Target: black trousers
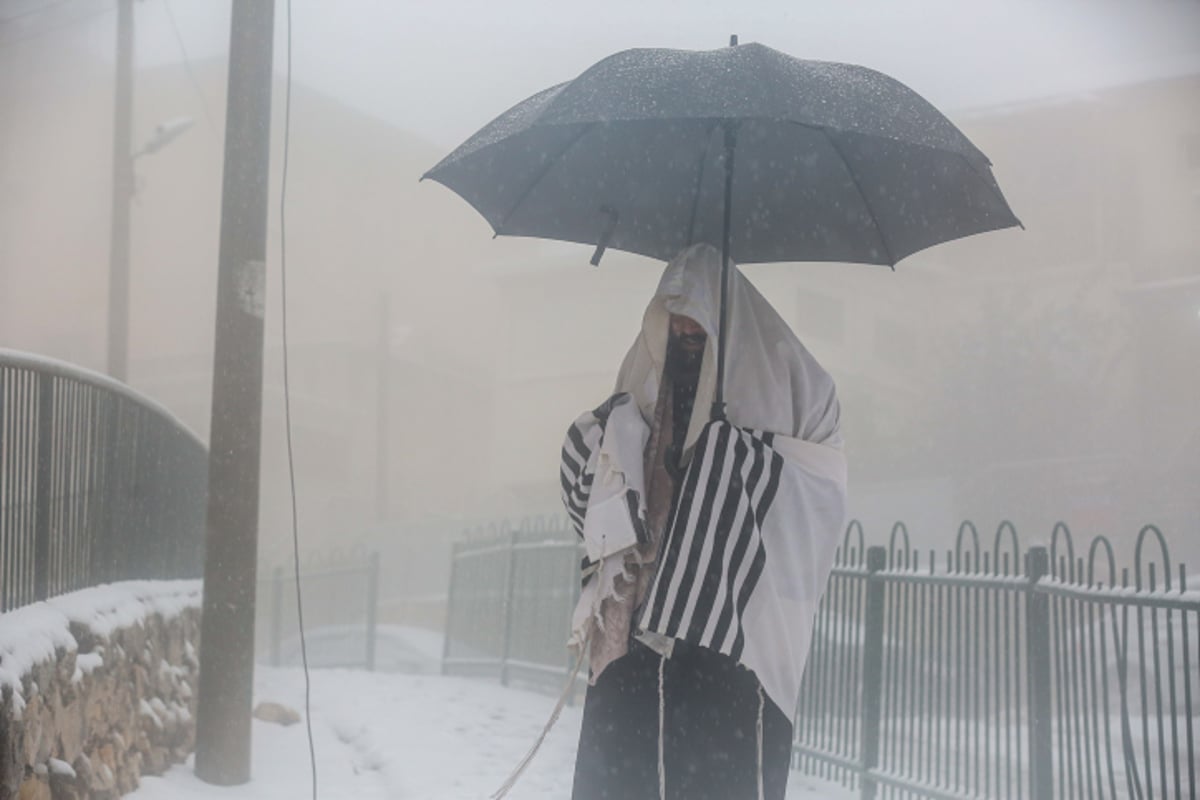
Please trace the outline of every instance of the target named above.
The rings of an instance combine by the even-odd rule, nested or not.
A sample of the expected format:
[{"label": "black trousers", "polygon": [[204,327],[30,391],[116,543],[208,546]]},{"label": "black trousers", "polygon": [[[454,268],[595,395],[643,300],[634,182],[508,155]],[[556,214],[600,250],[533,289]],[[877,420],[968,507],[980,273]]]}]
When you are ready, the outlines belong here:
[{"label": "black trousers", "polygon": [[[673,656],[664,663],[664,765],[666,796],[672,800],[758,800],[757,777],[758,768],[757,725],[759,710],[758,682],[752,673],[718,652],[677,641]],[[574,778],[573,800],[659,800],[658,753],[659,713],[659,655],[639,642],[632,642],[629,653],[610,664],[587,692]],[[791,755],[792,727],[790,719],[764,694],[763,715],[763,783],[765,800],[784,800]]]}]

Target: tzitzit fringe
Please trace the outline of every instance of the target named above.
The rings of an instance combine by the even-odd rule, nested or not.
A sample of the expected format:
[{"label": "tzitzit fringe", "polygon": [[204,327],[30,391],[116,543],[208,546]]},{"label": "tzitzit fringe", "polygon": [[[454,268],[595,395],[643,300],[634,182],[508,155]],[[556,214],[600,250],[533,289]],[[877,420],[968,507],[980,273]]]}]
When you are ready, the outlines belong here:
[{"label": "tzitzit fringe", "polygon": [[658,671],[658,717],[657,766],[659,786],[659,800],[666,800],[665,763],[664,750],[665,696],[664,688],[665,684],[664,677],[666,656],[660,652],[660,661]]},{"label": "tzitzit fringe", "polygon": [[490,800],[502,800],[515,785],[525,770],[533,760],[551,730],[558,720],[571,694],[574,690],[576,681],[584,660],[587,656],[592,631],[590,630],[581,648],[574,667],[554,708],[542,731],[529,750],[506,780],[495,793],[490,796]]},{"label": "tzitzit fringe", "polygon": [[[491,795],[489,800],[502,800],[515,785],[525,770],[533,760],[552,728],[556,724],[567,701],[574,689],[577,677],[585,660],[589,657],[590,641],[596,628],[602,626],[602,620],[599,613],[604,597],[603,587],[598,586],[596,596],[588,619],[591,623],[580,647],[577,659],[557,702],[542,731],[529,750],[503,784]],[[596,573],[596,581],[600,579],[603,559],[594,566]],[[606,536],[602,535],[601,543],[602,547],[606,544]],[[626,575],[624,562],[622,564],[622,576]]]},{"label": "tzitzit fringe", "polygon": [[756,727],[757,741],[757,784],[758,800],[765,800],[763,773],[763,741],[764,737],[763,728],[764,706],[764,696],[761,684],[759,684],[757,692],[759,701],[757,723]]}]

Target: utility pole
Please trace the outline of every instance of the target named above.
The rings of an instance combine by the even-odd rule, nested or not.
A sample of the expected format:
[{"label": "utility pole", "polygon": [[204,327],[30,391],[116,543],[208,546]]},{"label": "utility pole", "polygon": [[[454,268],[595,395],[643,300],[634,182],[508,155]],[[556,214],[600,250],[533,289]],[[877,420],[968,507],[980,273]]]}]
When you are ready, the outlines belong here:
[{"label": "utility pole", "polygon": [[130,220],[133,180],[131,125],[133,90],[133,0],[117,0],[116,76],[113,146],[108,314],[107,371],[116,380],[124,382],[128,379],[128,355]]},{"label": "utility pole", "polygon": [[232,6],[213,386],[203,610],[201,630],[197,727],[196,776],[217,786],[241,784],[250,780],[251,712],[254,666],[255,601],[259,491],[266,249],[268,208],[274,0],[236,0]]},{"label": "utility pole", "polygon": [[389,515],[390,502],[389,498],[390,412],[391,345],[390,306],[390,294],[384,293],[380,298],[377,380],[376,487],[376,521],[381,524],[385,523]]}]

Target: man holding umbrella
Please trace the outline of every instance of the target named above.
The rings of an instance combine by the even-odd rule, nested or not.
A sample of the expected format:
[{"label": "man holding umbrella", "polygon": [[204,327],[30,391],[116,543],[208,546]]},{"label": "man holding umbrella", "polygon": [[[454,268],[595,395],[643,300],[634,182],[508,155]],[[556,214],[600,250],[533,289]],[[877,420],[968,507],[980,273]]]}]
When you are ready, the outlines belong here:
[{"label": "man holding umbrella", "polygon": [[986,156],[931,104],[893,78],[860,66],[797,59],[757,43],[710,51],[631,49],[602,60],[575,79],[539,92],[501,115],[426,173],[465,198],[502,235],[535,236],[595,245],[594,265],[608,247],[670,261],[610,400],[577,420],[564,447],[563,496],[589,551],[574,643],[591,645],[592,678],[575,782],[575,800],[596,797],[783,798],[792,713],[812,633],[812,616],[826,581],[844,514],[845,472],[834,383],[732,263],[827,261],[887,265],[941,242],[1020,224],[1001,193]]},{"label": "man holding umbrella", "polygon": [[[574,800],[598,798],[783,798],[789,769],[794,708],[815,612],[844,522],[846,465],[841,453],[839,410],[834,384],[775,311],[736,269],[730,276],[726,420],[713,422],[709,413],[715,390],[721,264],[719,251],[705,244],[683,250],[668,266],[644,316],[643,327],[619,372],[614,400],[631,399],[648,430],[641,469],[624,469],[626,475],[644,475],[643,485],[629,484],[645,524],[646,541],[606,556],[620,566],[597,564],[585,584],[576,618],[576,642],[590,642],[591,685],[587,695],[574,783]],[[577,463],[583,461],[569,439],[565,447]],[[584,485],[585,468],[571,484]]]}]

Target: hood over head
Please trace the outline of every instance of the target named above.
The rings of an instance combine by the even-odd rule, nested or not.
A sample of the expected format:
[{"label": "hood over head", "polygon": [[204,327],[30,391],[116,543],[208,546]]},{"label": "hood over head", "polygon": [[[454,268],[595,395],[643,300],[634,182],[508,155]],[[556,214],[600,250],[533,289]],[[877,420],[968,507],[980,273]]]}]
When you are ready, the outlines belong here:
[{"label": "hood over head", "polygon": [[[728,306],[725,400],[727,418],[736,426],[777,433],[841,449],[840,410],[833,380],[806,349],[766,299],[750,283],[736,266],[731,264]],[[721,254],[709,244],[698,244],[683,250],[668,264],[643,318],[642,330],[627,355],[618,376],[616,391],[632,393],[645,419],[652,419],[666,358],[671,313],[691,317],[708,333],[686,445],[690,448],[709,419],[716,383],[720,302]]]}]

